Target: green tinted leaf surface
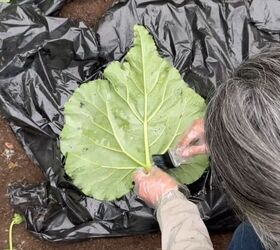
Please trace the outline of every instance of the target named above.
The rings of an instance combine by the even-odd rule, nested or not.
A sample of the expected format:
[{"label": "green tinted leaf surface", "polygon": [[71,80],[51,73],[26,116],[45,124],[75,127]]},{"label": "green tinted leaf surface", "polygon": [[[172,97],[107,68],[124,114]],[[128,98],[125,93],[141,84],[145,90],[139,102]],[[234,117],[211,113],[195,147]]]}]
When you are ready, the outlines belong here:
[{"label": "green tinted leaf surface", "polygon": [[[149,171],[152,166],[151,155],[163,153],[176,144],[184,131],[191,125],[194,120],[203,116],[205,109],[204,100],[191,89],[181,78],[179,72],[164,59],[159,56],[154,41],[143,26],[134,26],[134,45],[128,53],[123,63],[113,62],[104,71],[104,80],[96,80],[82,85],[73,95],[65,105],[65,116],[66,122],[61,135],[61,150],[67,157],[65,167],[67,174],[72,177],[75,185],[82,189],[85,194],[103,200],[113,200],[129,192],[132,187],[132,174],[137,168],[141,167]],[[207,166],[207,156],[194,157],[187,165],[169,172],[183,183],[192,183],[200,177]]]}]

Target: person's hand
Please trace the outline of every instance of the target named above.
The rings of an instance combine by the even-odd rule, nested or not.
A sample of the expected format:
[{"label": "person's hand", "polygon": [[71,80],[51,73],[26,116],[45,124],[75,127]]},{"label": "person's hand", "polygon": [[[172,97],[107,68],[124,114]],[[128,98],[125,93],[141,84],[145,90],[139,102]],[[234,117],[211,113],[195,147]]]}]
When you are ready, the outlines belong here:
[{"label": "person's hand", "polygon": [[149,206],[154,207],[156,208],[160,201],[163,196],[167,193],[173,190],[178,190],[178,186],[176,181],[170,176],[159,168],[157,167],[153,167],[150,173],[146,174],[143,170],[137,170],[134,174],[135,190],[139,197],[146,202]]},{"label": "person's hand", "polygon": [[190,129],[186,132],[179,144],[178,148],[177,149],[184,158],[186,158],[201,154],[205,154],[208,153],[208,149],[206,145],[205,139],[204,124],[204,120],[202,119],[197,119],[193,124]]}]

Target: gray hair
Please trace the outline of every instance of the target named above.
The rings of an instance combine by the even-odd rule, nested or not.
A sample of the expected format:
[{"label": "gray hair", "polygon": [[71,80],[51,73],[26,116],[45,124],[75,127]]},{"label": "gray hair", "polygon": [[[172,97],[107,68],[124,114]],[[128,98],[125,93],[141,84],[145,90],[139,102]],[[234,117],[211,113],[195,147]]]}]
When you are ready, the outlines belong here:
[{"label": "gray hair", "polygon": [[213,165],[213,169],[224,188],[237,207],[251,224],[267,249],[278,249],[280,245],[280,49],[274,49],[262,53],[244,62],[234,73],[233,77],[219,87],[210,101],[206,116],[206,137]]}]

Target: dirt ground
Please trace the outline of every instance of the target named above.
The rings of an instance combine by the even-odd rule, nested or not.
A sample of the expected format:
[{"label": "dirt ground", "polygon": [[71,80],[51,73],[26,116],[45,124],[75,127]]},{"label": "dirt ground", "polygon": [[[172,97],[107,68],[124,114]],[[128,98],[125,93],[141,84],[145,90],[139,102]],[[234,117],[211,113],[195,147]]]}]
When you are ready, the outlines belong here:
[{"label": "dirt ground", "polygon": [[[0,222],[2,226],[0,228],[0,250],[4,249],[8,249],[8,229],[13,213],[7,194],[7,187],[12,184],[17,183],[40,183],[43,179],[42,173],[39,169],[26,155],[23,149],[10,129],[6,121],[0,115]],[[160,249],[160,233],[127,237],[89,240],[81,242],[68,244],[62,243],[50,243],[39,240],[25,230],[24,224],[14,226],[14,249],[19,250],[50,250],[54,249],[65,250],[85,249],[90,250],[119,250],[142,250],[140,249],[153,250]],[[83,21],[90,26],[95,26],[106,11],[112,4],[114,0],[75,0],[65,5],[59,15],[63,17],[68,17],[78,21]],[[212,234],[211,237],[216,250],[226,250],[231,237],[231,233],[223,234]]]},{"label": "dirt ground", "polygon": [[67,3],[69,4],[64,5],[60,13],[60,16],[70,18],[77,21],[82,21],[88,25],[88,26],[95,27],[100,19],[104,14],[113,4],[117,0],[74,0]]}]

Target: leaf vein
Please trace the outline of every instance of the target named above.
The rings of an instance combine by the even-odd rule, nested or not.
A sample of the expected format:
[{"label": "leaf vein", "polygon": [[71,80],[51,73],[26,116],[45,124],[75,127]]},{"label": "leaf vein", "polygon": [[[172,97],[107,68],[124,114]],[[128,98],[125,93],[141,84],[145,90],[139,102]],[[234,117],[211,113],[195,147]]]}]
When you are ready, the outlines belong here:
[{"label": "leaf vein", "polygon": [[112,84],[113,86],[114,91],[123,101],[127,103],[128,106],[137,119],[142,123],[143,123],[143,121],[137,114],[132,107],[128,101],[129,100],[126,100],[119,94],[115,88],[114,84]]},{"label": "leaf vein", "polygon": [[[110,124],[115,138],[123,152],[125,154],[131,159],[135,162],[141,166],[145,167],[145,164],[139,161],[127,152],[123,147],[114,129],[114,125],[113,127],[112,122],[108,113],[108,119]],[[107,114],[108,112],[108,102],[104,102],[106,103]]]},{"label": "leaf vein", "polygon": [[78,155],[79,154],[73,153],[71,154],[74,156],[75,156],[81,160],[84,161],[88,162],[98,167],[103,168],[111,169],[126,170],[133,170],[137,168],[134,167],[128,167],[120,166],[122,167],[113,166],[101,165],[91,160],[89,160]]}]

